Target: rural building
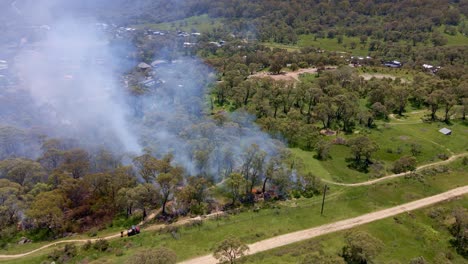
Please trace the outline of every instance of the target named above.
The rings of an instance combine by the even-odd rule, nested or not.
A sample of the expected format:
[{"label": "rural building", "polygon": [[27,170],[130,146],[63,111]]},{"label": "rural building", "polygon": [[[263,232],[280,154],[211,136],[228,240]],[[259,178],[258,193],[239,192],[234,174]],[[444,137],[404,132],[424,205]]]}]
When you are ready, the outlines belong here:
[{"label": "rural building", "polygon": [[142,62],[138,64],[138,68],[143,71],[145,71],[151,69],[151,66],[149,64]]},{"label": "rural building", "polygon": [[140,87],[145,88],[152,88],[157,87],[161,84],[161,80],[152,78],[147,78],[146,80],[139,82]]},{"label": "rural building", "polygon": [[439,132],[445,135],[451,135],[452,133],[453,132],[449,129],[447,128],[443,128],[439,130]]},{"label": "rural building", "polygon": [[383,63],[385,66],[393,68],[400,68],[402,65],[402,63],[398,61],[394,60],[395,61],[388,61]]}]

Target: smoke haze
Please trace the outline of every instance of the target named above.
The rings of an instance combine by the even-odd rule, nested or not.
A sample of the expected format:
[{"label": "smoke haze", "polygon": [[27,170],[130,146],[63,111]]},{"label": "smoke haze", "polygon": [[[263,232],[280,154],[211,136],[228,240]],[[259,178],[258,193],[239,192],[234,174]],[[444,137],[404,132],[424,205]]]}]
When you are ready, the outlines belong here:
[{"label": "smoke haze", "polygon": [[246,113],[238,112],[232,114],[222,111],[213,116],[208,115],[209,110],[207,85],[214,80],[214,73],[205,65],[196,59],[188,58],[183,58],[171,64],[167,64],[155,70],[156,75],[163,80],[164,84],[157,88],[153,93],[142,100],[142,107],[144,114],[142,126],[142,137],[151,150],[158,155],[163,155],[167,153],[173,153],[176,162],[183,165],[190,174],[218,175],[222,174],[231,167],[237,168],[241,165],[242,157],[248,147],[255,144],[267,154],[267,160],[278,153],[283,144],[273,139],[267,134],[263,132],[253,123],[254,119]]},{"label": "smoke haze", "polygon": [[[283,143],[274,140],[256,126],[252,117],[245,113],[234,113],[220,112],[211,117],[209,113],[208,85],[215,81],[213,71],[196,58],[180,58],[171,63],[161,65],[153,70],[154,77],[161,80],[162,84],[138,98],[134,98],[126,92],[121,78],[126,67],[122,57],[128,52],[115,52],[108,40],[108,36],[96,27],[97,21],[90,18],[74,17],[72,10],[56,4],[61,1],[31,1],[19,1],[13,8],[17,16],[32,15],[27,20],[43,27],[39,41],[20,43],[20,48],[14,59],[14,70],[18,80],[18,85],[0,90],[0,99],[6,103],[0,106],[0,123],[27,129],[36,129],[50,137],[75,138],[84,148],[93,149],[101,145],[117,153],[129,152],[136,154],[148,151],[159,157],[170,153],[174,155],[174,162],[183,166],[189,174],[220,175],[241,165],[243,152],[254,143],[266,153],[267,160],[278,153]],[[39,3],[41,15],[35,18],[31,8]],[[47,12],[53,10],[65,10],[60,17]],[[139,62],[133,62],[134,67]],[[84,2],[91,6],[91,2]]]}]

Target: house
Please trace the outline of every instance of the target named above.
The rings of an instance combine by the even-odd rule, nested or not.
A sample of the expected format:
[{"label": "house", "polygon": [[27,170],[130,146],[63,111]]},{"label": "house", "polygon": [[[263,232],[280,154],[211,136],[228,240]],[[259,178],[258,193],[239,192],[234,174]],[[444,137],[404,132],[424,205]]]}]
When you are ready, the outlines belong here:
[{"label": "house", "polygon": [[137,66],[140,71],[145,72],[149,71],[152,68],[151,65],[150,65],[146,63],[142,62],[137,65],[139,66]]},{"label": "house", "polygon": [[147,78],[147,79],[140,82],[139,83],[140,87],[145,88],[149,88],[158,87],[162,82],[161,80],[152,78]]},{"label": "house", "polygon": [[442,68],[440,66],[436,66],[438,67],[431,65],[427,64],[423,64],[422,67],[426,70],[432,73],[438,73],[436,72]]},{"label": "house", "polygon": [[431,70],[435,67],[433,65],[425,64],[421,65],[424,66],[422,67],[428,70]]},{"label": "house", "polygon": [[443,128],[439,130],[439,132],[445,135],[451,135],[452,133],[453,132],[449,129],[447,128]]},{"label": "house", "polygon": [[196,43],[186,42],[183,43],[184,48],[190,48],[196,46]]},{"label": "house", "polygon": [[387,61],[383,63],[384,65],[385,66],[393,68],[400,68],[402,65],[402,63],[398,61],[394,60],[395,61]]}]

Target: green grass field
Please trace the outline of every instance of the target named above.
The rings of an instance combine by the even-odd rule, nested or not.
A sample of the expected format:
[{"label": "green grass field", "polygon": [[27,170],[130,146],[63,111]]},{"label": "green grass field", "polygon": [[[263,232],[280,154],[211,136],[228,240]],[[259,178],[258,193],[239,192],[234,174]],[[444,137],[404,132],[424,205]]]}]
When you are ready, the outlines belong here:
[{"label": "green grass field", "polygon": [[172,22],[168,22],[156,24],[144,24],[134,25],[135,28],[142,29],[165,30],[171,31],[180,30],[188,32],[194,31],[201,32],[208,32],[214,29],[222,26],[222,21],[219,19],[215,19],[211,18],[207,15],[197,16],[189,17],[185,19],[181,20],[177,20]]},{"label": "green grass field", "polygon": [[[272,48],[279,48],[286,49],[289,51],[296,51],[304,47],[313,47],[323,49],[328,51],[345,52],[360,56],[364,56],[368,55],[368,49],[366,45],[359,42],[359,38],[355,37],[343,37],[343,43],[339,44],[337,38],[329,39],[331,38],[319,38],[315,39],[314,35],[308,34],[310,35],[300,35],[298,41],[296,45],[286,45],[277,43],[267,42],[262,44]],[[351,49],[351,44],[352,42],[356,43],[356,47],[353,49]]]},{"label": "green grass field", "polygon": [[[348,147],[343,145],[332,145],[330,152],[331,158],[324,161],[320,161],[314,158],[315,152],[310,152],[297,149],[291,149],[294,158],[301,160],[303,164],[302,173],[310,172],[322,178],[339,182],[352,183],[364,181],[374,177],[390,174],[393,162],[403,156],[412,156],[412,144],[416,144],[420,146],[422,152],[416,156],[418,166],[438,161],[440,161],[439,154],[449,155],[462,153],[468,151],[468,128],[465,123],[458,122],[454,122],[450,125],[440,122],[426,123],[421,120],[427,112],[421,111],[408,113],[405,117],[393,118],[388,122],[377,122],[378,125],[377,129],[367,130],[365,129],[357,130],[351,135],[345,135],[341,133],[335,136],[323,137],[328,140],[333,140],[339,137],[348,139],[358,135],[365,135],[371,138],[377,142],[380,148],[373,156],[373,159],[382,163],[384,167],[384,171],[373,172],[365,173],[349,168],[346,159],[351,157],[350,151]],[[451,136],[445,136],[437,131],[443,127],[449,127],[453,132]]]},{"label": "green grass field", "polygon": [[[228,235],[232,234],[249,243],[274,236],[360,215],[369,212],[389,207],[439,193],[460,186],[468,184],[468,179],[466,175],[466,166],[462,165],[461,160],[450,165],[451,170],[446,172],[429,174],[418,179],[409,179],[401,178],[367,187],[346,188],[332,186],[327,199],[324,216],[320,216],[320,209],[321,197],[317,196],[309,199],[303,199],[291,200],[264,207],[257,212],[250,210],[229,217],[206,221],[200,226],[178,228],[176,236],[156,231],[143,231],[140,235],[129,238],[110,240],[112,249],[107,252],[103,253],[92,250],[88,252],[82,252],[73,260],[76,262],[85,260],[89,263],[124,263],[126,259],[139,250],[161,246],[165,246],[171,248],[177,252],[179,260],[210,253],[213,246]],[[52,249],[21,259],[8,261],[5,263],[40,263]],[[17,252],[32,248],[32,245],[20,246],[16,244],[13,251]],[[0,253],[10,253],[3,249]],[[118,257],[116,252],[120,252]]]},{"label": "green grass field", "polygon": [[[384,242],[385,248],[375,259],[375,263],[409,263],[412,258],[423,256],[428,263],[467,263],[467,260],[457,254],[449,242],[452,237],[448,231],[447,227],[452,218],[442,219],[436,219],[429,217],[437,211],[449,216],[452,210],[458,207],[468,208],[468,196],[461,199],[442,203],[406,214],[402,214],[395,217],[382,220],[349,230],[323,236],[319,238],[297,243],[247,257],[241,263],[258,263],[273,264],[300,263],[307,258],[309,253],[321,251],[328,255],[339,255],[344,244],[344,235],[351,231],[365,231]],[[447,262],[447,256],[452,257],[451,262]]]}]

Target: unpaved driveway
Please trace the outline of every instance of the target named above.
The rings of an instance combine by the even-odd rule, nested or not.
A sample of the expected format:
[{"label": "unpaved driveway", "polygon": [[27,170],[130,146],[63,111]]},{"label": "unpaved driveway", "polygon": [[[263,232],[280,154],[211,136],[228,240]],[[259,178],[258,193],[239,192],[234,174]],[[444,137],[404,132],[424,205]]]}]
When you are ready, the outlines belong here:
[{"label": "unpaved driveway", "polygon": [[[122,234],[118,233],[118,234],[101,237],[90,239],[78,239],[64,240],[51,243],[31,251],[19,254],[5,255],[7,254],[0,254],[0,260],[13,259],[19,258],[38,252],[47,248],[66,243],[85,243],[88,241],[94,242],[100,239],[104,239],[106,240],[120,238]],[[224,212],[217,212],[210,214],[203,217],[190,218],[186,218],[179,221],[170,225],[175,226],[179,226],[184,225],[193,221],[197,221],[198,220],[214,218],[220,215],[224,214]],[[163,224],[155,224],[144,228],[145,231],[163,229],[169,225]],[[159,208],[158,210],[149,215],[145,220],[139,223],[140,226],[151,220],[155,218],[161,211]]]},{"label": "unpaved driveway", "polygon": [[[249,255],[287,245],[293,243],[309,239],[326,234],[347,229],[382,219],[420,208],[457,197],[468,193],[468,185],[463,187],[458,188],[436,195],[401,205],[349,219],[336,222],[309,229],[299,231],[278,236],[257,242],[249,245]],[[181,262],[181,264],[213,264],[217,263],[216,259],[211,255],[208,255]]]}]

